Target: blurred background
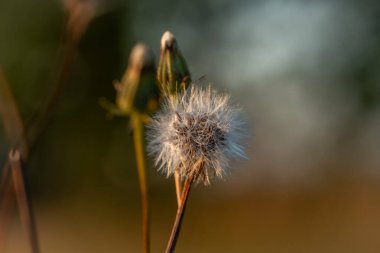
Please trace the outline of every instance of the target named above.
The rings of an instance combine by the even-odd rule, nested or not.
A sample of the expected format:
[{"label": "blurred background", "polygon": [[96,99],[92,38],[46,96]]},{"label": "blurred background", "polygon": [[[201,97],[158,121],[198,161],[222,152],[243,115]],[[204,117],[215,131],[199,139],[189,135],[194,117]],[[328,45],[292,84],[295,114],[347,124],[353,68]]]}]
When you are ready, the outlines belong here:
[{"label": "blurred background", "polygon": [[[191,1],[45,0],[0,0],[0,64],[14,95],[25,123],[39,112],[54,88],[57,78],[57,68],[65,57],[69,57],[65,85],[55,106],[49,123],[31,151],[27,166],[27,176],[31,190],[42,252],[142,252],[138,180],[128,120],[121,118],[107,119],[106,112],[99,104],[99,98],[115,99],[114,80],[120,80],[127,64],[131,47],[137,42],[145,42],[159,56],[160,36],[168,29],[174,33],[194,79],[207,75],[207,81],[232,94],[233,100],[243,108],[251,133],[246,142],[249,161],[233,161],[231,175],[224,181],[217,181],[207,188],[199,184],[192,190],[176,252],[380,252],[380,210],[380,1],[297,1],[195,0]],[[152,252],[163,252],[176,211],[176,201],[173,181],[165,178],[150,164],[149,174],[152,215]],[[30,251],[16,211],[4,250],[8,253]],[[9,142],[0,122],[0,161],[2,166],[7,156]]]}]

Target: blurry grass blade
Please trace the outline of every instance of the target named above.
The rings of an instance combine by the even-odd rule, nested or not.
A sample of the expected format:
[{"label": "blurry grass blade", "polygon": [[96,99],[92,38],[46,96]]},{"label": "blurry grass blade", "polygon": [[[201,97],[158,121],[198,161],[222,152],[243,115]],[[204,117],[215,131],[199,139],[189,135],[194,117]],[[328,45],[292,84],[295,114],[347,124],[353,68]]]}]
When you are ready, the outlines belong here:
[{"label": "blurry grass blade", "polygon": [[4,127],[7,137],[11,146],[19,148],[22,155],[23,159],[27,159],[28,153],[28,148],[27,143],[25,137],[25,130],[23,122],[15,100],[9,85],[7,82],[1,67],[0,68],[0,114]]},{"label": "blurry grass blade", "polygon": [[143,44],[139,43],[132,49],[129,60],[128,66],[122,79],[121,83],[116,83],[115,86],[117,93],[116,103],[120,110],[128,114],[129,114],[133,111],[137,111],[147,113],[153,112],[158,107],[159,90],[156,82],[155,75],[154,54]]},{"label": "blurry grass blade", "polygon": [[190,73],[187,66],[186,62],[179,49],[178,44],[174,36],[171,32],[167,31],[163,34],[161,40],[160,57],[157,74],[157,80],[159,81],[161,88],[164,92],[176,93],[178,89],[182,87],[186,88],[190,82]]}]

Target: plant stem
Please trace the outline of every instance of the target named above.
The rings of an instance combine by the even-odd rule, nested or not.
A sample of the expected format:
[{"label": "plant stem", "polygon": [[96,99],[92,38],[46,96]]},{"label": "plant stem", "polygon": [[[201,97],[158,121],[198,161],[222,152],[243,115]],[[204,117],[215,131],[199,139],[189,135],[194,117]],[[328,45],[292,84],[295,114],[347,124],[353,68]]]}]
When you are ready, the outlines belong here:
[{"label": "plant stem", "polygon": [[174,177],[176,193],[177,201],[177,206],[179,206],[181,201],[181,192],[182,190],[179,172],[176,169],[174,172]]},{"label": "plant stem", "polygon": [[16,196],[19,208],[21,221],[27,234],[29,238],[32,253],[38,253],[39,251],[38,241],[34,218],[30,199],[26,190],[23,172],[20,153],[18,150],[14,150],[9,153],[9,158],[10,164],[12,171],[13,183]]},{"label": "plant stem", "polygon": [[133,129],[133,133],[135,149],[136,159],[138,171],[142,210],[142,221],[143,225],[142,225],[144,249],[145,253],[150,253],[150,235],[149,206],[148,191],[146,171],[146,163],[144,147],[144,135],[142,119],[140,114],[135,113],[132,115]]},{"label": "plant stem", "polygon": [[167,246],[165,253],[173,253],[178,239],[181,228],[182,223],[188,198],[192,183],[193,183],[193,177],[188,177],[190,178],[187,178],[184,184],[183,191],[182,191],[180,203],[178,207],[176,216],[175,221],[173,225],[170,237]]},{"label": "plant stem", "polygon": [[76,56],[77,52],[77,46],[79,42],[80,37],[73,39],[71,34],[67,34],[68,39],[62,51],[58,63],[56,71],[54,74],[54,88],[40,110],[36,111],[26,123],[27,128],[26,132],[30,148],[31,150],[38,140],[40,136],[47,126],[53,115],[54,110],[59,100],[61,94],[68,82],[70,75],[71,68]]}]

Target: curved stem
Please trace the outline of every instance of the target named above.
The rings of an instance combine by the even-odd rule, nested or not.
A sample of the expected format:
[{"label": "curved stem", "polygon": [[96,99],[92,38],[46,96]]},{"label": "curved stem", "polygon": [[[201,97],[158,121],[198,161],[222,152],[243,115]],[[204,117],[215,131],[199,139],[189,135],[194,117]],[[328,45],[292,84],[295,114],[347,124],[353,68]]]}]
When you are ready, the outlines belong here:
[{"label": "curved stem", "polygon": [[142,220],[143,224],[142,227],[143,233],[144,253],[150,253],[150,238],[149,233],[150,235],[149,206],[148,191],[146,171],[146,164],[144,146],[144,140],[143,125],[142,120],[140,115],[136,113],[132,116],[133,128],[133,133],[135,149],[136,159],[138,171],[139,179],[140,192],[141,196],[142,212]]},{"label": "curved stem", "polygon": [[177,210],[177,212],[175,220],[167,246],[165,253],[173,253],[175,249],[181,228],[182,223],[188,198],[192,183],[193,183],[193,177],[191,177],[186,179],[181,196],[181,200]]}]

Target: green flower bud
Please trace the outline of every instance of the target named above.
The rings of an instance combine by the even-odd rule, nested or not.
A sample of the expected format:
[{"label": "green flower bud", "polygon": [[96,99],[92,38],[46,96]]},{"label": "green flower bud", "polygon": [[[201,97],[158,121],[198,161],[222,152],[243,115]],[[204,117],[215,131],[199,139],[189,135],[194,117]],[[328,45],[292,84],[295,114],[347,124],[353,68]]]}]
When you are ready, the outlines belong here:
[{"label": "green flower bud", "polygon": [[163,92],[171,94],[176,93],[181,88],[185,88],[189,85],[191,80],[189,71],[185,60],[180,51],[176,40],[174,36],[171,32],[167,31],[163,35],[161,39],[160,59],[159,62],[157,74],[157,79]]},{"label": "green flower bud", "polygon": [[129,64],[122,79],[121,83],[116,83],[115,87],[117,91],[116,103],[119,110],[127,114],[134,112],[151,113],[157,109],[159,96],[159,89],[156,82],[155,73],[155,64],[153,52],[143,44],[139,43],[132,49],[129,60]]}]

